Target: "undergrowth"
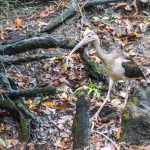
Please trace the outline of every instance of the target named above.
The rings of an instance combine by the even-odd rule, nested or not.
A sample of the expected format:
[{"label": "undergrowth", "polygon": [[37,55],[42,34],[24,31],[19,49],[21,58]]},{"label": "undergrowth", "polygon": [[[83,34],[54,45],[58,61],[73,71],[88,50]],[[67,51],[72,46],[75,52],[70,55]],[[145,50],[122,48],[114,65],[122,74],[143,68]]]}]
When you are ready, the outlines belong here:
[{"label": "undergrowth", "polygon": [[0,13],[3,13],[7,15],[8,11],[12,10],[19,6],[24,5],[32,4],[33,2],[33,4],[38,0],[0,0]]}]

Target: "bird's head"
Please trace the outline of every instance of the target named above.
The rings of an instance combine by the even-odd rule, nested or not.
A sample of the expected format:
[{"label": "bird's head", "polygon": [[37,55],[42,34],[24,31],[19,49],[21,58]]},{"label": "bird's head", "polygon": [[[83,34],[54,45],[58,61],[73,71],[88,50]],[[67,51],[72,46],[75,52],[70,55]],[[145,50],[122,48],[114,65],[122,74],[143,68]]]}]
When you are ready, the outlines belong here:
[{"label": "bird's head", "polygon": [[97,34],[93,31],[88,28],[83,32],[83,39],[76,45],[74,49],[77,49],[86,44],[92,42],[99,40],[99,38]]},{"label": "bird's head", "polygon": [[78,49],[84,45],[91,42],[98,41],[99,39],[98,35],[93,31],[88,28],[83,32],[83,38],[73,49],[68,56],[66,61],[68,64],[68,60],[73,53]]}]

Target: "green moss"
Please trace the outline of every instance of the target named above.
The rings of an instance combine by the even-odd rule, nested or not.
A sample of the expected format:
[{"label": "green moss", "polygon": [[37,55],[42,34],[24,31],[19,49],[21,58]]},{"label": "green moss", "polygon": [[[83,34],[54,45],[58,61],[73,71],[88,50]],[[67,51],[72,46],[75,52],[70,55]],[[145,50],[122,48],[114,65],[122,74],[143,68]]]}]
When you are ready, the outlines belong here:
[{"label": "green moss", "polygon": [[125,120],[129,120],[129,115],[127,111],[128,110],[123,110],[122,113],[122,118]]},{"label": "green moss", "polygon": [[96,62],[94,60],[90,59],[88,59],[88,64],[93,68],[95,68],[93,69],[97,72],[95,73],[100,73],[100,69]]},{"label": "green moss", "polygon": [[74,45],[74,42],[73,41],[69,39],[65,39],[63,42],[63,45],[65,45],[69,47],[70,46]]},{"label": "green moss", "polygon": [[134,97],[130,99],[127,101],[127,106],[130,106],[136,103],[137,99],[138,98]]}]

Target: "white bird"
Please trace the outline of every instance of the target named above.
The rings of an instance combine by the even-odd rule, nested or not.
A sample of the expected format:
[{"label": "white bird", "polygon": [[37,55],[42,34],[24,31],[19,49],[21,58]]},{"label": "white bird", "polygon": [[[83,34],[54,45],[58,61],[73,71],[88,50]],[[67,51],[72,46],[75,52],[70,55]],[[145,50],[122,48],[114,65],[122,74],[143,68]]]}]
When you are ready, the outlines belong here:
[{"label": "white bird", "polygon": [[106,103],[110,98],[110,94],[114,83],[114,81],[124,80],[126,84],[126,90],[125,102],[125,106],[128,98],[128,80],[135,79],[145,79],[145,78],[142,72],[136,63],[130,58],[130,59],[125,57],[121,52],[115,52],[108,54],[106,54],[103,50],[100,45],[100,40],[97,34],[91,30],[90,29],[86,29],[83,34],[83,38],[74,48],[70,53],[67,58],[66,62],[68,63],[68,60],[73,53],[82,46],[93,41],[95,49],[99,58],[100,58],[104,66],[104,68],[106,72],[110,79],[109,80],[109,87],[107,95],[103,103],[100,107],[96,113],[93,117],[93,118],[97,119],[98,116],[100,112]]}]

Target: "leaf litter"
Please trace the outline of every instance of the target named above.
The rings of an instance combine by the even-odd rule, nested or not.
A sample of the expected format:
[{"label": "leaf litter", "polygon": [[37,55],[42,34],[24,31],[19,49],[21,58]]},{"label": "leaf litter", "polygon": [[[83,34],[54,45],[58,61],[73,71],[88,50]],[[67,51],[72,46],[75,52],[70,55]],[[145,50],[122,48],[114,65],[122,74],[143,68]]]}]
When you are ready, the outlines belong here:
[{"label": "leaf litter", "polygon": [[[48,97],[32,97],[26,100],[26,105],[37,113],[37,123],[32,125],[33,126],[32,133],[32,140],[26,145],[30,149],[72,149],[71,127],[75,110],[75,104],[77,99],[75,95],[69,98],[69,94],[88,83],[89,79],[83,67],[83,64],[78,54],[74,54],[69,63],[69,69],[66,73],[63,65],[65,61],[63,57],[59,59],[46,59],[35,63],[35,62],[28,63],[24,65],[20,65],[7,69],[7,73],[15,83],[15,86],[19,89],[23,89],[36,86],[41,87],[51,85],[64,90],[64,92],[54,97],[46,96]],[[103,6],[107,11],[112,10],[113,14],[102,13],[103,9],[101,8],[96,8],[97,12],[88,12],[85,15],[86,20],[82,22],[80,18],[73,18],[67,21],[65,25],[62,26],[54,32],[57,34],[63,34],[73,40],[78,40],[80,32],[76,33],[76,29],[81,30],[83,23],[85,28],[89,26],[95,30],[102,40],[101,44],[108,52],[112,51],[114,47],[119,49],[124,48],[124,53],[128,54],[138,61],[144,66],[150,65],[150,58],[144,57],[142,56],[149,56],[145,53],[149,53],[149,44],[150,39],[146,34],[150,35],[149,31],[150,21],[146,15],[133,15],[129,13],[127,15],[119,11],[128,4],[124,3],[119,4],[112,4],[116,7],[106,6],[108,7]],[[124,95],[124,86],[120,82],[119,87],[116,86],[111,97],[113,101],[105,106],[103,111],[100,115],[101,119],[96,122],[95,129],[111,138],[119,145],[124,146],[117,141],[120,139],[121,133],[120,119],[119,112],[112,107],[112,105],[116,108],[122,102],[121,100]],[[48,17],[52,13],[54,13],[56,9],[61,9],[67,5],[67,1],[57,3],[57,5],[46,7],[41,7],[39,12],[39,8],[35,9],[36,13],[30,12],[28,22],[24,21],[22,16],[18,17],[14,20],[14,24],[3,24],[4,27],[11,28],[11,30],[20,30],[18,34],[26,33],[31,24],[36,24],[38,18],[39,24],[42,19],[42,25],[46,24],[44,18]],[[2,118],[3,126],[7,126],[1,133],[2,135],[1,140],[4,147],[6,142],[7,148],[12,148],[21,147],[22,143],[19,139],[18,131],[15,127],[11,128],[8,123],[11,123],[13,127],[13,119],[7,123]],[[94,87],[92,86],[91,90],[95,90],[98,93],[97,87],[101,91],[100,96],[96,96],[92,98],[91,107],[91,113],[97,109],[102,103],[102,99],[104,99],[107,91],[103,83],[94,83]],[[96,134],[91,134],[91,140],[96,149],[115,149],[113,144],[103,137]],[[26,55],[43,52],[61,52],[61,49],[40,49],[33,51],[24,53]],[[93,49],[88,54],[90,58],[95,58],[96,62],[100,62],[96,57]],[[144,68],[144,72],[148,75],[150,72],[148,68]],[[0,39],[5,40],[4,31],[3,31]],[[117,92],[118,88],[123,89],[120,93]],[[11,133],[11,138],[6,134]]]}]

